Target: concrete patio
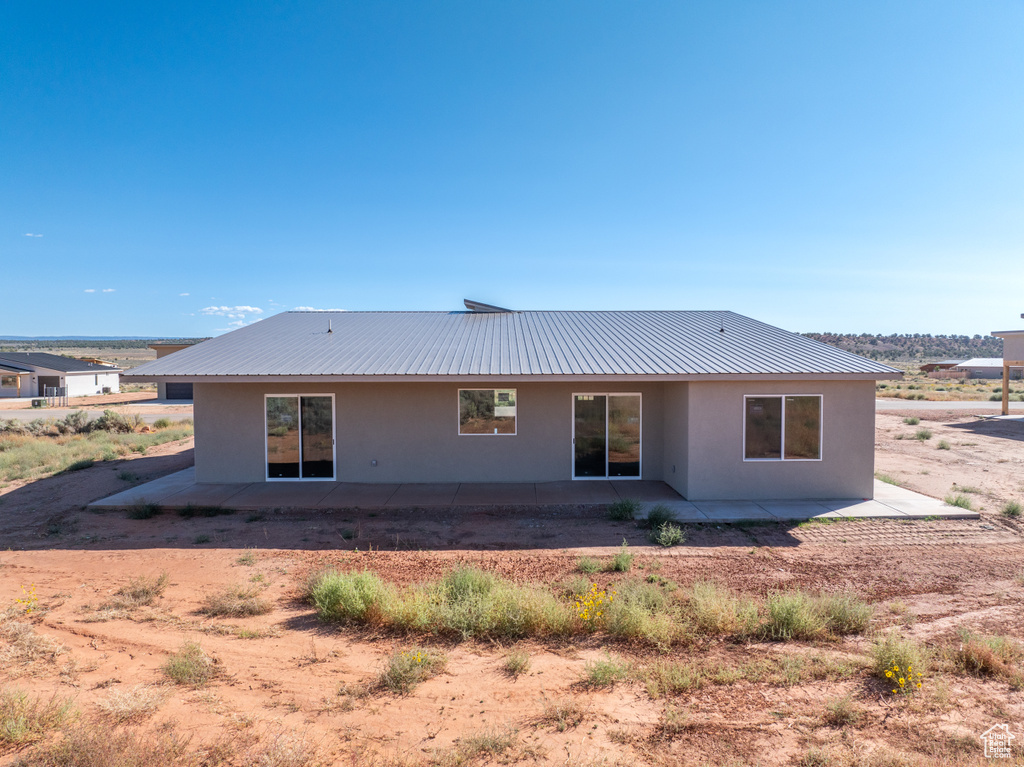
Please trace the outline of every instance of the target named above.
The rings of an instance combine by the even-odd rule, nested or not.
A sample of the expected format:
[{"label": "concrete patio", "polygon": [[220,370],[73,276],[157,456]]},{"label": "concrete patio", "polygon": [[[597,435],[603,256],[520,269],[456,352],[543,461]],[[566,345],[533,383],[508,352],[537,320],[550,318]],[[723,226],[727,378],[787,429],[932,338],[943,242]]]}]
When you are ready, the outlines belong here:
[{"label": "concrete patio", "polygon": [[336,482],[284,482],[221,484],[196,484],[194,467],[161,478],[89,504],[89,508],[97,511],[124,509],[140,503],[154,503],[162,507],[175,508],[214,506],[231,510],[286,509],[461,507],[535,507],[577,505],[605,505],[628,497],[642,502],[641,519],[654,504],[663,504],[675,512],[678,521],[688,523],[724,523],[762,521],[796,522],[816,518],[920,519],[924,518],[977,519],[979,514],[876,480],[873,499],[843,499],[744,501],[687,501],[666,484],[658,481],[569,481],[542,483],[479,483],[367,484]]}]

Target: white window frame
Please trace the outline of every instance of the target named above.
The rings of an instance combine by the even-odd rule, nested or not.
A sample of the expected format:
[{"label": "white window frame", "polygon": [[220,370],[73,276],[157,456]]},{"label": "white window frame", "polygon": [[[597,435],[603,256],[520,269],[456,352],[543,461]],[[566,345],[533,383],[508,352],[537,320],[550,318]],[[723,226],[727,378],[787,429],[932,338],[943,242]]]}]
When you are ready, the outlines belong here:
[{"label": "white window frame", "polygon": [[[519,404],[518,387],[479,386],[481,387],[459,387],[456,400],[456,423],[458,436],[481,437],[513,437],[518,435],[518,408]],[[500,390],[510,390],[515,392],[516,402],[515,430],[511,433],[480,433],[474,434],[461,432],[461,392],[466,391],[498,391]]]},{"label": "white window frame", "polygon": [[[335,395],[331,393],[301,393],[286,392],[282,393],[265,393],[263,410],[264,420],[263,438],[264,446],[264,460],[265,482],[315,482],[319,481],[330,482],[337,481],[337,448],[336,439],[337,425]],[[332,468],[333,472],[331,477],[315,477],[311,478],[301,477],[269,477],[269,453],[267,441],[267,399],[271,397],[293,397],[297,398],[308,397],[329,397],[331,401],[332,427]],[[298,427],[300,440],[299,453],[299,469],[301,475],[302,453],[302,427],[301,404],[300,400],[298,411],[299,422]]]},{"label": "white window frame", "polygon": [[[743,462],[821,462],[824,458],[824,409],[823,394],[817,393],[808,393],[790,392],[783,394],[772,393],[768,394],[747,394],[743,396],[742,420],[743,424],[743,437],[741,449],[741,455]],[[747,400],[752,398],[782,398],[782,404],[780,454],[780,458],[746,458],[747,422]],[[785,458],[786,417],[785,408],[786,397],[817,397],[819,401],[819,458]]]},{"label": "white window frame", "polygon": [[[572,480],[577,481],[634,481],[643,479],[643,397],[642,392],[631,392],[585,391],[585,392],[572,392],[570,404],[570,421],[572,425],[572,437],[570,445],[570,461]],[[640,469],[637,477],[609,477],[608,469],[609,409],[608,398],[612,396],[634,396],[640,399]],[[575,404],[577,396],[606,396],[605,431],[605,475],[601,477],[576,477],[575,470]]]}]

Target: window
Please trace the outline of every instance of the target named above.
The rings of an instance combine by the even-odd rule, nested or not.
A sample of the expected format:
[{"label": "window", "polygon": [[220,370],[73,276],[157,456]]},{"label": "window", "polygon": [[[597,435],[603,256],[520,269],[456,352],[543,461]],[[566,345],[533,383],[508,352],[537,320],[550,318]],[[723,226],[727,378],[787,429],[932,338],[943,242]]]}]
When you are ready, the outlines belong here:
[{"label": "window", "polygon": [[459,435],[516,435],[516,389],[459,389]]},{"label": "window", "polygon": [[744,396],[744,460],[821,460],[821,395],[785,395],[781,396]]},{"label": "window", "polygon": [[5,375],[0,377],[0,388],[17,388],[17,376]]},{"label": "window", "polygon": [[334,479],[334,467],[333,397],[329,395],[309,396],[283,395],[279,396],[267,396],[265,406],[266,426],[267,479]]}]

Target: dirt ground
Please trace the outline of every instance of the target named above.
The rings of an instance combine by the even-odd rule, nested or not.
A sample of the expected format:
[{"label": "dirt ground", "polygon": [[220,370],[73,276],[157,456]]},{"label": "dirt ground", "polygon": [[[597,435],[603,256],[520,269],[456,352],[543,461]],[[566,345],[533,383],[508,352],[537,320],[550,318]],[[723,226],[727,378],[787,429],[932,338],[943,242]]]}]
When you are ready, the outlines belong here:
[{"label": "dirt ground", "polygon": [[[706,686],[668,699],[651,695],[638,681],[594,689],[580,684],[587,663],[613,656],[638,665],[680,659],[729,664],[793,655],[861,665],[874,636],[891,628],[936,647],[957,643],[957,629],[1024,639],[1024,528],[997,513],[1006,500],[1024,500],[1024,425],[986,422],[958,413],[928,412],[915,427],[902,423],[907,414],[878,416],[877,469],[912,489],[941,498],[955,488],[973,488],[984,518],[979,521],[864,521],[792,526],[780,524],[691,527],[684,547],[654,548],[634,522],[609,522],[600,508],[559,508],[541,512],[503,509],[276,512],[185,518],[170,513],[139,520],[81,510],[85,503],[125,488],[125,469],[145,481],[192,464],[190,442],[166,444],[135,458],[0,490],[0,609],[54,643],[50,651],[23,663],[0,638],[0,686],[73,697],[82,724],[109,727],[100,705],[142,683],[159,693],[156,711],[127,726],[153,733],[171,728],[203,745],[227,738],[239,748],[232,764],[300,764],[257,760],[254,750],[286,738],[308,745],[321,764],[460,764],[453,750],[479,733],[515,732],[515,745],[502,753],[465,762],[567,765],[812,765],[987,764],[977,736],[994,724],[1007,723],[1024,743],[1024,693],[1002,681],[937,672],[919,695],[904,703],[884,694],[865,672],[834,679],[805,678],[786,684],[744,681]],[[686,584],[709,578],[755,595],[796,587],[817,591],[853,590],[876,605],[871,635],[820,643],[704,642],[663,653],[592,637],[569,641],[524,641],[512,646],[392,636],[323,625],[299,596],[305,576],[324,567],[371,569],[400,585],[438,576],[457,565],[472,564],[516,580],[552,584],[575,577],[578,556],[610,557],[625,539],[636,555],[634,574]],[[418,641],[449,653],[447,670],[403,696],[345,694],[375,675],[387,653]],[[197,690],[169,685],[159,667],[186,641],[198,641],[220,670],[211,685]],[[257,585],[274,606],[268,615],[239,619],[207,618],[198,610],[204,598],[234,584]],[[169,585],[154,605],[113,616],[98,608],[133,578],[169,573]],[[828,721],[826,706],[849,695],[859,715],[842,726]],[[512,648],[529,652],[529,670],[514,679],[502,671],[504,659]],[[31,759],[31,747],[2,753],[0,766]],[[15,603],[33,590],[38,601],[32,615]],[[622,574],[598,573],[591,577],[603,587]],[[934,432],[928,441],[911,438],[920,427]]]}]

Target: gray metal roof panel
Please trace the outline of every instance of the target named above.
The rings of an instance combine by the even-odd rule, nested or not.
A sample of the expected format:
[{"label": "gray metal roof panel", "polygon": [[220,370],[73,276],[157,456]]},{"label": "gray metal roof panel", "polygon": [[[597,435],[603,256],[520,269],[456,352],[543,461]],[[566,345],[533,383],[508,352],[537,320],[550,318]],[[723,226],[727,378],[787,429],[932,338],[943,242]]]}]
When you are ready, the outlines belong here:
[{"label": "gray metal roof panel", "polygon": [[441,376],[454,377],[587,375],[618,376],[730,374],[894,374],[899,370],[731,312],[689,311],[528,311],[493,313],[455,312],[286,312],[134,368],[131,376]]},{"label": "gray metal roof panel", "polygon": [[31,370],[40,367],[67,373],[90,372],[94,373],[107,372],[121,372],[120,368],[106,366],[44,352],[6,352],[0,354],[0,361],[20,366],[26,366]]}]

